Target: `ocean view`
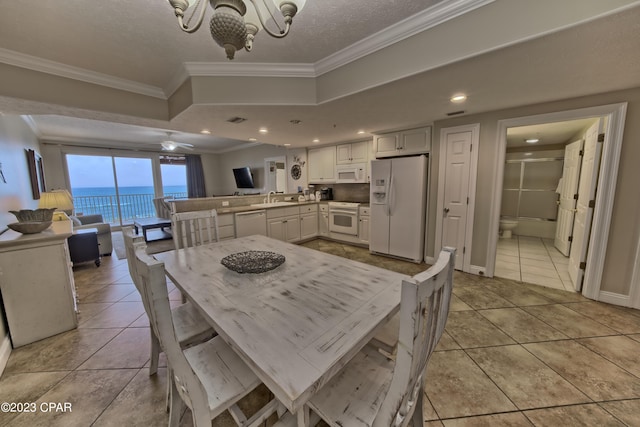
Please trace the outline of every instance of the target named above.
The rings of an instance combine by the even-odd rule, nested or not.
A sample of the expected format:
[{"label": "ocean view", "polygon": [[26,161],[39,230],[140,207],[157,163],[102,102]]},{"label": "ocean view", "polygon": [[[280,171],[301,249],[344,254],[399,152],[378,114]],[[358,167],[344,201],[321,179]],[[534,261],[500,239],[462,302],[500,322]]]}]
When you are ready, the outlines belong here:
[{"label": "ocean view", "polygon": [[[134,218],[156,217],[153,201],[154,197],[154,188],[150,186],[133,186],[131,187],[119,187],[119,205],[115,187],[84,187],[72,188],[72,195],[74,199],[74,209],[76,213],[81,213],[85,215],[94,214],[101,214],[106,222],[119,223],[118,217],[122,216],[123,223],[132,223]],[[164,186],[163,191],[165,196],[172,196],[176,198],[187,198],[187,186]]]}]

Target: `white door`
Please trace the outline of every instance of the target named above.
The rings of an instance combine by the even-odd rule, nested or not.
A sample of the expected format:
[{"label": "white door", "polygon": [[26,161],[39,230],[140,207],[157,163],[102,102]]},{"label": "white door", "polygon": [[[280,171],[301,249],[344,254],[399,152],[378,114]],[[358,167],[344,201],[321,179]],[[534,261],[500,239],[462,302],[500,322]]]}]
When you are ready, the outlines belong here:
[{"label": "white door", "polygon": [[568,272],[577,292],[582,289],[582,281],[584,274],[584,265],[580,265],[586,261],[594,205],[602,147],[602,142],[598,142],[602,124],[602,119],[598,121],[588,129],[586,136],[578,190],[578,197],[574,222],[572,246],[570,252]]},{"label": "white door", "polygon": [[563,255],[569,256],[571,243],[570,238],[573,227],[575,208],[577,201],[575,197],[578,193],[578,186],[582,159],[581,152],[583,145],[583,141],[579,140],[567,145],[565,151],[562,180],[561,181],[559,205],[558,209],[557,222],[554,245]]},{"label": "white door", "polygon": [[463,131],[465,132],[450,133],[446,135],[446,148],[444,198],[442,218],[442,247],[447,246],[455,247],[457,250],[456,254],[455,269],[461,270],[463,265],[469,194],[469,175],[471,167],[471,157],[472,131]]}]

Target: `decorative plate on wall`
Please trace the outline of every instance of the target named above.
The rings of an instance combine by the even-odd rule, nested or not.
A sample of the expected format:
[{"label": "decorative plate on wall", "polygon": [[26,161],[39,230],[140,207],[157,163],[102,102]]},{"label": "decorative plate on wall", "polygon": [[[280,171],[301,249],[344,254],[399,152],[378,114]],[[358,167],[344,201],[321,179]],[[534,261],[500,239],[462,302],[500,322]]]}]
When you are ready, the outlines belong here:
[{"label": "decorative plate on wall", "polygon": [[302,169],[301,171],[301,166],[298,164],[294,164],[291,168],[291,177],[295,180],[299,180],[301,177]]}]

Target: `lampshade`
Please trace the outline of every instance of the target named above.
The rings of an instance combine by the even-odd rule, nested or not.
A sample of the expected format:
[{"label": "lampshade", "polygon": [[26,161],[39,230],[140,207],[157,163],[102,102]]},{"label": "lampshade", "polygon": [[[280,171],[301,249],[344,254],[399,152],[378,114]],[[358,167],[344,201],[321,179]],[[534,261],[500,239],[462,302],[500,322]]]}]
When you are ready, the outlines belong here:
[{"label": "lampshade", "polygon": [[70,214],[73,210],[73,199],[71,195],[68,191],[64,189],[58,190],[53,190],[49,192],[42,192],[39,201],[39,208],[56,208],[60,211],[64,211]]}]

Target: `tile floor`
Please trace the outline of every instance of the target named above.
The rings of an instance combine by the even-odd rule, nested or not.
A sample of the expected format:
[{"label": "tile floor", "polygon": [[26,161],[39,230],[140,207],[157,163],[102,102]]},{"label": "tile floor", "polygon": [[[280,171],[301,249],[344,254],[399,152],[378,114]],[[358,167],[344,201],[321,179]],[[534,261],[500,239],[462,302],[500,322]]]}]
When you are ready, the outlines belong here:
[{"label": "tile floor", "polygon": [[553,246],[553,239],[545,239],[534,237],[514,236],[510,239],[498,239],[496,258],[495,276],[564,290],[573,291],[574,287],[567,271],[569,260]]},{"label": "tile floor", "polygon": [[[640,312],[588,300],[576,293],[503,279],[492,279],[456,273],[451,309],[445,333],[427,368],[424,426],[640,426]],[[71,402],[73,412],[25,414],[0,413],[0,426],[164,426],[168,419],[164,406],[166,380],[164,367],[157,376],[148,377],[149,331],[141,302],[128,274],[126,261],[113,257],[104,257],[102,266],[97,268],[92,264],[76,268],[74,274],[80,302],[79,328],[14,350],[0,379],[0,402]],[[305,246],[412,274],[427,267],[371,255],[363,249],[316,239]],[[245,403],[250,407],[268,393],[262,388]],[[230,418],[224,415],[213,421],[213,426],[232,426]],[[182,426],[191,426],[191,419],[188,411],[182,419]],[[173,290],[171,297],[174,304],[179,304],[179,294]]]}]

